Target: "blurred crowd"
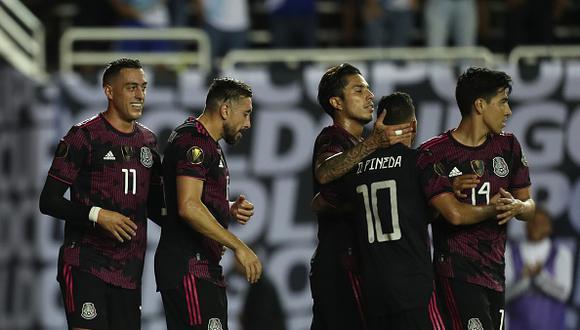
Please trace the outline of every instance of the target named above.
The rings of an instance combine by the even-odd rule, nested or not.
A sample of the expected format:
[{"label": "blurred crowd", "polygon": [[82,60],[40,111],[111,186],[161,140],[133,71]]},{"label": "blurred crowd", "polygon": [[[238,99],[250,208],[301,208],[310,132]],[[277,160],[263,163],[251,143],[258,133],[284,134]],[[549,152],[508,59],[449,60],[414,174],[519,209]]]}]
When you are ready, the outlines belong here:
[{"label": "blurred crowd", "polygon": [[[567,44],[580,42],[580,22],[577,18],[580,11],[580,0],[112,0],[90,1],[58,0],[22,0],[44,22],[47,30],[48,63],[56,63],[58,39],[65,29],[72,26],[106,26],[155,28],[166,27],[195,27],[204,29],[210,38],[212,47],[212,56],[220,58],[232,49],[249,48],[371,47],[444,46],[466,46],[483,45],[496,52],[508,52],[517,45],[540,44]],[[119,50],[165,50],[177,46],[164,42],[146,42],[126,41],[88,47],[107,47]]]}]

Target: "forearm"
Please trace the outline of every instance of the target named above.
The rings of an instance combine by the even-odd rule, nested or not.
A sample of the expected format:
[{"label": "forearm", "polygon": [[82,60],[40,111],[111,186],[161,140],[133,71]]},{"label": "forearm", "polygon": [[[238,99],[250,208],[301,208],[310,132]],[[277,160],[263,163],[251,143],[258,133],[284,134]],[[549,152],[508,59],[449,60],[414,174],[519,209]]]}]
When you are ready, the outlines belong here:
[{"label": "forearm", "polygon": [[352,148],[351,148],[344,152],[335,155],[325,160],[316,168],[315,173],[316,180],[321,184],[327,184],[345,175],[359,162],[364,158],[376,150],[379,146],[375,138],[371,136],[366,140]]},{"label": "forearm", "polygon": [[529,198],[529,199],[521,202],[523,202],[523,206],[522,210],[516,217],[518,220],[527,221],[531,220],[534,217],[535,213],[535,203],[533,199]]},{"label": "forearm", "polygon": [[189,202],[180,207],[180,215],[190,226],[201,234],[233,250],[235,250],[244,245],[245,244],[219,223],[203,203],[197,204],[193,202]]},{"label": "forearm", "polygon": [[444,217],[446,221],[454,225],[472,225],[494,217],[496,213],[495,206],[493,205],[481,205],[475,206],[468,204],[459,202],[452,193],[446,192],[434,197],[431,201],[431,203],[435,209],[437,211]]},{"label": "forearm", "polygon": [[69,187],[65,184],[49,176],[41,193],[39,201],[39,208],[41,213],[60,219],[71,222],[81,224],[91,224],[89,217],[91,206],[88,206],[72,202],[63,197],[64,194]]}]

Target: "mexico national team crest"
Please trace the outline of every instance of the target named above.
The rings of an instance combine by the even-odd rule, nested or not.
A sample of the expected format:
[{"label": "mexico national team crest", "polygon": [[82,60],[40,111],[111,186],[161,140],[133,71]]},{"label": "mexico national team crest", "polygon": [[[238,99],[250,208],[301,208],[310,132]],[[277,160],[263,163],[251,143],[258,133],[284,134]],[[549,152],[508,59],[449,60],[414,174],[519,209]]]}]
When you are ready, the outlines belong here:
[{"label": "mexico national team crest", "polygon": [[81,317],[87,320],[91,320],[95,318],[97,315],[96,309],[93,303],[89,302],[84,302],[82,308],[81,313]]},{"label": "mexico national team crest", "polygon": [[499,177],[506,177],[509,173],[509,169],[507,164],[503,157],[498,156],[493,159],[493,169],[495,174]]},{"label": "mexico national team crest", "polygon": [[147,168],[151,168],[153,164],[153,156],[150,148],[143,146],[140,150],[140,162]]},{"label": "mexico national team crest", "polygon": [[467,329],[470,330],[482,330],[484,329],[482,324],[479,318],[472,318],[468,320],[468,325]]},{"label": "mexico national team crest", "polygon": [[470,164],[473,171],[478,177],[482,177],[484,173],[485,169],[485,163],[481,160],[471,160]]},{"label": "mexico national team crest", "polygon": [[192,146],[187,152],[186,158],[193,164],[197,165],[202,163],[204,159],[204,153],[203,151],[200,147],[196,146]]},{"label": "mexico national team crest", "polygon": [[223,330],[223,328],[221,322],[219,318],[210,318],[208,322],[208,330]]}]

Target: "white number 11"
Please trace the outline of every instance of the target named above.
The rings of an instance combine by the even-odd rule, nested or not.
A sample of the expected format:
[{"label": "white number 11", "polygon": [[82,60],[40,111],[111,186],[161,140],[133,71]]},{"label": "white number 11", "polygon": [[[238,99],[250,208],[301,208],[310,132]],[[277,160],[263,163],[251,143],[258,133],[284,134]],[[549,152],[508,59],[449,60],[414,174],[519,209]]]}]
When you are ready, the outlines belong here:
[{"label": "white number 11", "polygon": [[124,192],[125,194],[129,194],[129,174],[131,174],[131,192],[134,196],[136,193],[136,170],[134,169],[121,169],[124,174]]}]

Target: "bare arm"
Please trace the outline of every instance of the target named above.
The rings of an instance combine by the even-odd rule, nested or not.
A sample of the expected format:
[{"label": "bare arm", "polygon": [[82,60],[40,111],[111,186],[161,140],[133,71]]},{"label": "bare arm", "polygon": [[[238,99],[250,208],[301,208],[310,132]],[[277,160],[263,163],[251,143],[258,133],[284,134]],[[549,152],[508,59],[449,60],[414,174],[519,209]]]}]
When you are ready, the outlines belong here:
[{"label": "bare arm", "polygon": [[[459,202],[453,193],[442,193],[431,199],[430,203],[448,222],[454,225],[469,225],[478,223],[495,216],[496,214],[496,206],[491,204],[487,205],[475,206]],[[497,199],[497,195],[493,197]]]},{"label": "bare arm", "polygon": [[[352,148],[344,152],[331,155],[327,154],[321,155],[316,161],[314,174],[317,181],[321,184],[326,184],[335,180],[343,176],[351,170],[362,159],[381,147],[387,147],[396,143],[405,141],[411,137],[413,130],[410,124],[390,125],[385,125],[382,123],[387,111],[384,111],[376,121],[373,132],[370,137],[363,142]],[[394,132],[401,129],[402,134],[397,136]]]},{"label": "bare arm", "polygon": [[203,235],[224,245],[233,250],[238,261],[245,270],[246,277],[249,282],[254,283],[259,279],[262,271],[262,266],[256,254],[243,242],[219,223],[203,203],[201,200],[203,189],[204,181],[195,178],[183,176],[177,177],[177,196],[178,212],[181,218],[185,220],[190,226]]},{"label": "bare arm", "polygon": [[533,218],[535,214],[535,203],[531,196],[531,187],[527,187],[525,188],[517,189],[511,194],[502,188],[500,191],[501,197],[498,202],[499,202],[498,211],[502,212],[497,216],[505,219],[509,219],[515,216],[518,220],[527,221]]}]

